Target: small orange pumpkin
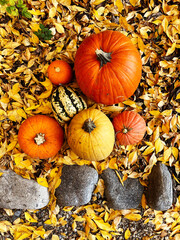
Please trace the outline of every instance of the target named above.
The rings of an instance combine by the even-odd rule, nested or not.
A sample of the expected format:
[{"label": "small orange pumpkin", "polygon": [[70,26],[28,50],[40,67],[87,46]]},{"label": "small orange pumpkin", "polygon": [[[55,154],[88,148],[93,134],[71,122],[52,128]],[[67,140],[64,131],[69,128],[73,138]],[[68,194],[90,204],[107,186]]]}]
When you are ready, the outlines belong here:
[{"label": "small orange pumpkin", "polygon": [[65,84],[69,83],[72,79],[73,74],[71,66],[65,61],[63,60],[56,60],[52,62],[51,63],[48,67],[47,71],[48,77],[50,80],[54,85]]},{"label": "small orange pumpkin", "polygon": [[113,149],[115,139],[115,135],[113,126],[111,122],[107,116],[102,112],[96,109],[87,109],[80,112],[74,116],[69,125],[68,129],[67,140],[70,147],[73,151],[75,153],[80,157],[87,160],[94,161],[99,161],[104,159],[109,156]]},{"label": "small orange pumpkin", "polygon": [[120,145],[124,145],[124,146],[136,144],[142,140],[146,131],[146,125],[145,121],[137,112],[131,111],[125,111],[121,113],[120,113],[114,117],[112,122],[116,133],[116,136],[118,140]]},{"label": "small orange pumpkin", "polygon": [[63,143],[64,137],[63,129],[62,128],[55,119],[48,116],[42,115],[36,115],[31,117],[30,117],[24,121],[21,125],[19,129],[18,136],[18,141],[21,148],[26,154],[34,158],[46,159],[52,157],[57,154],[61,147]]}]

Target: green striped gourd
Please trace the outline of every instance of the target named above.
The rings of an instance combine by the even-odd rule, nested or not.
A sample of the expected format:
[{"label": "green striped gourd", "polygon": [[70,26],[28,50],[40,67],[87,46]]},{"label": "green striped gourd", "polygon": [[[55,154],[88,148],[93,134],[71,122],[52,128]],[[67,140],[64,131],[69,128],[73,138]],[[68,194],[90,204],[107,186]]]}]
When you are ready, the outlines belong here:
[{"label": "green striped gourd", "polygon": [[69,86],[64,86],[62,85],[60,86],[54,90],[53,94],[52,92],[51,103],[52,109],[55,115],[55,118],[61,123],[67,122],[67,121],[71,120],[72,117],[82,110],[87,108],[87,105],[85,101],[81,95],[74,89]]}]

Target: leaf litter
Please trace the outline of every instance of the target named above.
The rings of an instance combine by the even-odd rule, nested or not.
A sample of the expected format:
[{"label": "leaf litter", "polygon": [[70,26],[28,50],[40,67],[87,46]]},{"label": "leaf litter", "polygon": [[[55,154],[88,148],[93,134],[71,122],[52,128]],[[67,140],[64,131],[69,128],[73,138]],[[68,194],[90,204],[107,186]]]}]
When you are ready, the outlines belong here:
[{"label": "leaf litter", "polygon": [[[180,42],[179,38],[180,26],[180,11],[177,0],[153,0],[149,1],[139,0],[93,0],[89,1],[65,0],[50,0],[46,1],[24,1],[32,18],[27,18],[20,15],[14,17],[7,13],[4,5],[0,9],[0,141],[0,169],[11,169],[23,177],[29,179],[34,179],[44,186],[48,186],[51,196],[50,202],[47,208],[37,211],[23,211],[3,209],[0,215],[0,231],[3,239],[50,239],[54,240],[63,239],[150,239],[180,239],[180,208],[179,183],[180,165],[179,160],[180,138],[180,77],[179,73],[180,67]],[[117,30],[128,36],[140,52],[143,65],[142,78],[138,88],[132,97],[121,103],[110,106],[95,103],[87,99],[88,106],[102,110],[111,119],[122,110],[133,110],[139,113],[145,119],[147,126],[147,132],[144,138],[139,144],[132,146],[119,146],[117,141],[111,155],[106,159],[100,162],[92,162],[81,159],[73,153],[65,142],[59,154],[49,160],[41,160],[33,159],[22,152],[18,144],[17,137],[18,130],[22,121],[35,114],[45,114],[53,117],[50,101],[50,97],[54,87],[47,77],[47,68],[52,60],[59,59],[67,61],[73,67],[76,52],[83,39],[93,33],[97,33],[107,29]],[[145,196],[142,197],[142,209],[118,210],[108,209],[104,196],[104,185],[101,178],[92,196],[92,201],[85,206],[60,208],[56,205],[55,190],[60,184],[61,169],[63,164],[91,165],[100,173],[108,167],[122,171],[123,175],[122,184],[127,177],[140,178],[141,183],[146,187],[148,175],[158,160],[171,168],[176,185],[178,196],[171,209],[164,212],[153,210],[147,206]],[[42,31],[42,26],[51,31],[46,41],[41,34],[40,39],[35,33]],[[78,88],[75,78],[72,85]],[[64,128],[67,132],[67,123]]]}]

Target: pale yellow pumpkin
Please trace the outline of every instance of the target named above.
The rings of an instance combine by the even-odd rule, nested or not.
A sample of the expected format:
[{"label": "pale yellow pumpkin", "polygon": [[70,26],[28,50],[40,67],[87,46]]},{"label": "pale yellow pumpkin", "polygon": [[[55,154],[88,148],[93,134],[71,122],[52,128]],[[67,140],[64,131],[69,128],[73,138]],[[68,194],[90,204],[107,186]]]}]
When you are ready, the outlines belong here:
[{"label": "pale yellow pumpkin", "polygon": [[76,155],[86,160],[95,161],[99,161],[104,159],[109,156],[113,149],[115,140],[115,134],[113,126],[109,119],[104,113],[99,110],[95,109],[86,109],[75,115],[71,121],[68,128],[67,136],[67,140],[70,147]]}]

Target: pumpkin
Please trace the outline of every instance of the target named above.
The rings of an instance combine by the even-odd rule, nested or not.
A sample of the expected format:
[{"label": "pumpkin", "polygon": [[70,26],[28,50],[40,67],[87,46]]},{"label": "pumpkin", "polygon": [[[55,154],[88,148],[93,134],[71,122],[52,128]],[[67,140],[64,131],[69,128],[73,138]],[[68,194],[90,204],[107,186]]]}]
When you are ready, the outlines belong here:
[{"label": "pumpkin", "polygon": [[44,115],[36,115],[28,118],[22,123],[19,129],[18,134],[18,139],[19,145],[24,152],[28,155],[34,158],[46,159],[52,157],[57,154],[59,150],[60,150],[63,143],[64,137],[63,129],[62,128],[59,124],[54,118]]},{"label": "pumpkin", "polygon": [[137,112],[131,111],[125,111],[121,113],[120,113],[114,117],[112,122],[116,133],[116,136],[120,145],[124,145],[124,146],[136,144],[142,140],[146,131],[146,125],[145,121]]},{"label": "pumpkin", "polygon": [[84,159],[92,161],[99,161],[109,156],[113,149],[115,139],[115,135],[113,125],[109,119],[104,113],[99,110],[95,109],[86,109],[74,116],[70,123],[68,127],[67,136],[67,141],[70,147],[75,154]]},{"label": "pumpkin", "polygon": [[87,105],[85,101],[78,91],[69,86],[62,86],[62,85],[57,88],[56,88],[52,94],[51,99],[51,103],[52,109],[54,113],[56,119],[61,123],[67,122],[68,121],[76,114],[84,109],[88,108],[87,107]]},{"label": "pumpkin", "polygon": [[77,82],[80,88],[84,94],[95,102],[104,104],[109,105],[115,104],[123,101],[133,95],[139,84],[141,78],[142,70],[142,63],[140,55],[137,49],[132,43],[130,39],[123,34],[117,31],[107,30],[97,34],[93,34],[83,40],[78,49],[76,53],[74,65],[75,69],[75,74]]},{"label": "pumpkin", "polygon": [[72,79],[73,74],[71,66],[65,61],[63,60],[56,60],[52,62],[51,63],[48,67],[47,72],[48,77],[50,80],[54,85],[65,84],[69,83]]}]

